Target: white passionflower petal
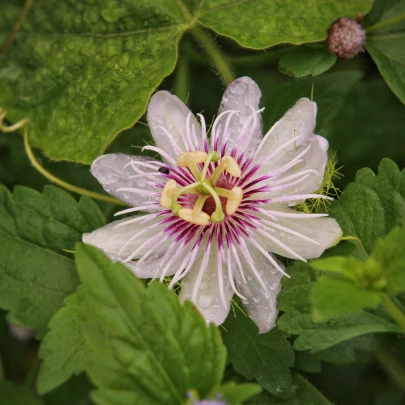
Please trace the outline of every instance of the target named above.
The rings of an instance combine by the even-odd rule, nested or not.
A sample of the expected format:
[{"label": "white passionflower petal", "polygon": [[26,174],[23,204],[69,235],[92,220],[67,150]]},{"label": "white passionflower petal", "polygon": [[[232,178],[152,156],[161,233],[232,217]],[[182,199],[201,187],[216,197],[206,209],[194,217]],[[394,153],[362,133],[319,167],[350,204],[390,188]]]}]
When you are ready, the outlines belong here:
[{"label": "white passionflower petal", "polygon": [[250,77],[243,77],[233,81],[227,88],[223,96],[218,113],[219,115],[227,111],[235,111],[235,114],[224,114],[222,120],[220,120],[221,128],[221,139],[219,140],[222,146],[222,141],[226,139],[226,153],[230,153],[238,141],[246,143],[246,151],[250,152],[259,144],[262,138],[262,119],[260,114],[256,114],[252,117],[252,112],[258,111],[260,101],[262,94],[257,84]]},{"label": "white passionflower petal", "polygon": [[[236,273],[236,284],[239,292],[248,298],[242,300],[243,305],[249,316],[257,325],[260,333],[265,333],[274,327],[278,312],[276,302],[277,296],[281,288],[281,283],[282,273],[275,267],[271,266],[265,256],[261,253],[252,245],[251,254],[253,264],[258,271],[261,278],[266,286],[266,291],[261,285],[251,270],[252,264],[242,257],[241,262],[244,271],[245,279],[241,277],[240,273]],[[281,262],[274,259],[279,267],[284,268]]]},{"label": "white passionflower petal", "polygon": [[150,101],[147,112],[147,118],[151,132],[157,147],[174,159],[181,153],[190,150],[194,150],[200,145],[195,145],[195,138],[201,139],[201,126],[194,116],[182,101],[177,97],[166,91],[159,91],[153,95]]},{"label": "white passionflower petal", "polygon": [[181,285],[180,299],[185,300],[191,300],[203,315],[205,319],[218,325],[222,324],[225,320],[230,310],[230,303],[233,295],[226,272],[226,268],[222,267],[222,276],[218,271],[218,251],[217,246],[212,246],[195,262],[193,270],[184,280]]},{"label": "white passionflower petal", "polygon": [[285,269],[272,253],[299,260],[317,257],[340,240],[341,230],[334,219],[325,218],[326,214],[305,214],[284,206],[311,198],[324,198],[315,193],[323,179],[327,157],[328,142],[314,133],[317,104],[302,98],[271,130],[261,141],[260,90],[250,78],[241,78],[232,83],[225,92],[218,117],[213,124],[209,140],[204,118],[199,114],[201,126],[179,99],[167,92],[158,92],[152,97],[148,110],[148,121],[156,143],[146,148],[159,152],[164,162],[123,155],[107,155],[99,158],[92,164],[92,172],[108,192],[132,205],[115,215],[148,211],[147,215],[127,218],[85,235],[84,242],[97,246],[115,260],[122,262],[139,277],[163,280],[168,276],[172,276],[169,289],[181,281],[181,299],[192,300],[207,321],[219,325],[226,319],[234,293],[242,300],[249,315],[258,326],[261,333],[273,328],[277,315],[276,299]]},{"label": "white passionflower petal", "polygon": [[[99,182],[108,193],[132,206],[150,205],[154,201],[159,201],[161,190],[157,186],[159,180],[163,182],[162,173],[158,171],[163,163],[155,161],[153,159],[116,153],[118,154],[112,154],[102,155],[93,162],[91,166],[91,173]],[[157,210],[154,206],[151,210]]]},{"label": "white passionflower petal", "polygon": [[[297,211],[284,207],[279,204],[267,204],[258,214],[261,220],[257,220],[259,229],[264,232],[258,232],[257,237],[257,241],[267,250],[285,257],[294,259],[298,258],[286,250],[281,244],[277,244],[270,236],[271,236],[292,250],[304,259],[319,258],[326,249],[337,244],[342,236],[342,231],[335,219],[322,217],[314,218],[307,214],[307,218],[299,217],[294,218],[294,215],[300,215]],[[285,214],[290,215],[287,217],[280,217],[279,214]],[[272,219],[270,215],[276,216],[277,220]]]}]

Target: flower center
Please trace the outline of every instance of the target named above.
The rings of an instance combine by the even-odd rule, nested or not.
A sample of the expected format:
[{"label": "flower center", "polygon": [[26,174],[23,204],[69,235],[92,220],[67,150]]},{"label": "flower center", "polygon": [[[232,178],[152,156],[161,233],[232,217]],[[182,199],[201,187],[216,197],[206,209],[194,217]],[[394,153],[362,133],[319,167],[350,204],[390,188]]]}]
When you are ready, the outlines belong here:
[{"label": "flower center", "polygon": [[[230,190],[225,188],[217,187],[216,184],[222,173],[226,172],[232,176],[238,178],[241,176],[241,170],[237,162],[233,157],[226,155],[221,158],[218,152],[212,150],[208,153],[201,151],[194,151],[181,154],[177,159],[177,165],[180,167],[187,167],[190,171],[196,181],[193,183],[183,187],[178,187],[176,181],[171,179],[166,184],[160,196],[160,205],[164,208],[171,209],[173,214],[190,223],[206,226],[210,221],[217,223],[224,221],[225,217],[222,200],[226,198],[225,210],[226,214],[231,215],[235,213],[240,204],[243,197],[243,190],[239,187],[234,187]],[[178,200],[180,196],[187,194],[194,194],[198,195],[193,208],[185,208],[179,204]],[[211,162],[219,162],[208,178],[207,178],[209,167]],[[203,209],[207,207],[207,203],[211,208],[209,210]],[[201,172],[199,165],[204,164]]]}]

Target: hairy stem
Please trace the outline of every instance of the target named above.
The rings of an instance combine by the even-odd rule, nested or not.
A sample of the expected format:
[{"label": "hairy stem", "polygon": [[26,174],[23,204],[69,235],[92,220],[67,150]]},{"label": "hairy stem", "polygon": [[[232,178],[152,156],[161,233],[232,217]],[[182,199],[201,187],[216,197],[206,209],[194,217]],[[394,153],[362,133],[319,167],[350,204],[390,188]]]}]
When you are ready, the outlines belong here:
[{"label": "hairy stem", "polygon": [[8,38],[2,50],[2,55],[5,56],[12,43],[13,42],[16,35],[20,29],[24,20],[34,1],[35,0],[26,0],[22,10],[13,29]]},{"label": "hairy stem", "polygon": [[224,58],[218,46],[208,33],[199,26],[195,24],[191,29],[191,31],[196,38],[201,44],[207,53],[211,58],[215,64],[225,84],[231,83],[235,78],[230,68]]}]

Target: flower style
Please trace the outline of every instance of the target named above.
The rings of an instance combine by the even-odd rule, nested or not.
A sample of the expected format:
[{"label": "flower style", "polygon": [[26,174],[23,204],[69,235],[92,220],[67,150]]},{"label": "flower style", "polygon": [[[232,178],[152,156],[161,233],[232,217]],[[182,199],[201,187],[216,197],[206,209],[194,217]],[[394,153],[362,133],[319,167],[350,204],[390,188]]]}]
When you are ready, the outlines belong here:
[{"label": "flower style", "polygon": [[112,223],[83,237],[84,242],[98,247],[115,260],[125,263],[138,277],[163,280],[168,276],[172,276],[169,289],[182,279],[180,297],[193,301],[207,321],[219,325],[226,319],[234,293],[240,297],[247,312],[262,333],[273,328],[277,316],[276,297],[280,289],[280,279],[285,273],[283,264],[274,257],[273,253],[289,258],[301,260],[318,257],[328,248],[336,244],[341,236],[341,229],[333,218],[324,218],[328,214],[305,214],[290,207],[310,198],[329,198],[315,193],[322,183],[327,161],[328,142],[322,137],[314,134],[317,106],[307,98],[300,99],[263,137],[260,102],[261,93],[256,83],[246,76],[233,81],[226,90],[209,138],[204,117],[197,113],[200,123],[177,97],[165,91],[155,92],[149,104],[147,118],[156,145],[143,148],[159,153],[163,161],[122,154],[103,155],[93,162],[91,172],[109,193],[127,203],[131,208],[120,211],[116,215],[144,211],[148,214],[129,217]]}]

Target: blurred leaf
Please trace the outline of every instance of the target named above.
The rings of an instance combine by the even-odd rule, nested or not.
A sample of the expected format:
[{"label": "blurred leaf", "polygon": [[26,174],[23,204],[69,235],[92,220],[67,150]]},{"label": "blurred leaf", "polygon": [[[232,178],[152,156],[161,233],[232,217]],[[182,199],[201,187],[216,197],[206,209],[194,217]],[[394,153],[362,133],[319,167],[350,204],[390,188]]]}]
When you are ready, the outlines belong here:
[{"label": "blurred leaf", "polygon": [[225,365],[226,352],[217,329],[214,325],[207,326],[204,320],[189,301],[180,306],[178,297],[160,283],[155,283],[146,288],[124,265],[112,262],[94,247],[78,244],[76,248],[76,264],[85,292],[80,288],[78,294],[78,308],[88,321],[84,329],[85,340],[92,354],[86,366],[87,373],[98,388],[93,394],[94,401],[101,405],[120,405],[142,403],[161,405],[182,403],[191,389],[195,390],[204,399],[221,382]]},{"label": "blurred leaf", "polygon": [[97,206],[90,198],[82,197],[78,203],[66,192],[51,186],[45,187],[43,194],[24,187],[16,187],[13,194],[0,185],[0,254],[2,258],[0,269],[0,306],[9,311],[9,320],[23,327],[34,329],[45,328],[50,318],[63,304],[63,300],[75,291],[78,281],[71,254],[62,249],[72,250],[76,242],[81,240],[82,234],[98,228],[104,224],[104,219]]},{"label": "blurred leaf", "polygon": [[37,397],[25,387],[19,387],[6,380],[2,380],[0,383],[0,393],[1,405],[43,405],[44,403],[41,399]]},{"label": "blurred leaf", "polygon": [[[347,3],[331,0],[312,7],[295,0],[255,0],[248,3],[218,0],[177,2],[162,0],[153,2],[126,0],[120,2],[98,1],[77,5],[76,1],[36,0],[6,57],[0,58],[0,77],[3,83],[0,103],[9,113],[9,117],[13,122],[26,117],[31,120],[30,135],[33,145],[42,148],[49,157],[56,160],[64,159],[88,163],[101,154],[119,132],[132,126],[144,112],[150,95],[159,84],[175,67],[179,40],[185,31],[198,22],[236,40],[244,46],[259,49],[286,42],[298,44],[323,40],[330,25],[341,16],[354,16],[360,12],[364,14],[371,8],[372,0],[357,0]],[[1,38],[6,38],[5,32],[10,32],[22,7],[22,1],[5,3],[0,16]]]},{"label": "blurred leaf", "polygon": [[318,322],[325,321],[343,314],[358,313],[363,309],[374,309],[380,304],[382,295],[381,291],[375,291],[362,288],[352,282],[342,279],[338,279],[327,276],[321,276],[315,284],[312,291],[313,309],[313,321]]},{"label": "blurred leaf", "polygon": [[291,374],[289,368],[293,366],[294,362],[294,353],[288,341],[280,330],[276,328],[265,334],[259,334],[256,325],[247,317],[239,313],[235,316],[229,316],[224,324],[223,338],[228,350],[228,359],[233,365],[236,371],[249,380],[254,378],[261,386],[274,395],[281,397],[285,397],[291,394]]},{"label": "blurred leaf", "polygon": [[377,0],[374,8],[374,12],[366,19],[365,24],[368,33],[365,47],[370,54],[377,65],[382,75],[392,90],[405,105],[405,55],[403,50],[405,47],[405,3],[401,0]]},{"label": "blurred leaf", "polygon": [[277,398],[264,391],[264,392],[256,397],[253,401],[249,402],[249,405],[321,405],[332,405],[332,403],[305,378],[297,373],[293,373],[293,381],[295,385],[296,391],[294,396],[285,400]]},{"label": "blurred leaf", "polygon": [[324,47],[306,47],[302,46],[292,48],[285,53],[280,59],[278,65],[281,72],[290,76],[297,77],[310,76],[317,76],[331,68],[335,63],[337,58],[336,55],[329,53]]},{"label": "blurred leaf", "polygon": [[371,333],[386,332],[400,332],[400,328],[396,325],[378,316],[365,312],[361,312],[357,314],[350,314],[337,317],[327,322],[319,323],[313,323],[312,318],[311,295],[313,284],[316,279],[316,274],[306,263],[296,262],[287,269],[292,278],[284,280],[284,287],[279,295],[278,308],[285,313],[280,318],[278,322],[279,328],[287,333],[295,335],[299,335],[295,341],[294,346],[295,350],[308,350],[315,352],[323,350],[353,338]]},{"label": "blurred leaf", "polygon": [[395,295],[405,291],[405,260],[404,251],[405,231],[405,227],[397,228],[390,232],[386,238],[378,241],[370,257],[373,260],[379,264],[381,268],[383,277],[384,277],[388,284],[387,288],[389,292]]},{"label": "blurred leaf", "polygon": [[[316,269],[330,273],[326,276],[321,276],[315,284],[312,291],[313,311],[313,321],[324,321],[342,314],[358,312],[362,309],[370,308],[376,308],[381,302],[385,293],[397,294],[405,290],[405,261],[403,253],[405,236],[405,228],[394,228],[385,239],[379,239],[367,262],[348,257],[333,257],[311,261],[310,266]],[[333,273],[339,274],[340,278],[333,277]]]},{"label": "blurred leaf", "polygon": [[248,383],[237,384],[233,381],[232,381],[225,384],[221,387],[220,391],[223,395],[223,399],[228,403],[226,404],[235,405],[244,402],[254,396],[259,394],[263,390],[258,384]]},{"label": "blurred leaf", "polygon": [[57,387],[66,381],[73,375],[77,375],[84,371],[85,367],[85,363],[89,357],[90,351],[85,343],[82,329],[85,323],[85,319],[79,308],[77,294],[73,294],[65,300],[65,307],[61,308],[53,317],[48,325],[49,331],[45,336],[40,346],[39,357],[44,360],[41,365],[38,377],[37,384],[38,392],[42,395]]},{"label": "blurred leaf", "polygon": [[321,371],[321,364],[320,360],[311,353],[308,351],[299,351],[295,352],[295,363],[294,367],[295,369],[310,373],[320,373]]}]

